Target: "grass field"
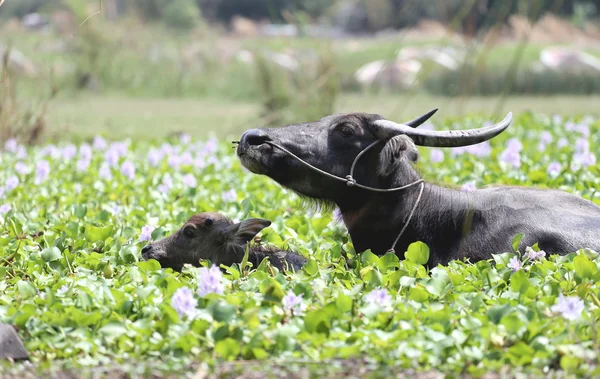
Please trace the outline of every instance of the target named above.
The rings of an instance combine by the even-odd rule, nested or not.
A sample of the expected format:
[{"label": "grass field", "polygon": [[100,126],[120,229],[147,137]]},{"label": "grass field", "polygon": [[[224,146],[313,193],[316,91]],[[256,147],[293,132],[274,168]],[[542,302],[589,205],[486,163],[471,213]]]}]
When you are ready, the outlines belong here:
[{"label": "grass field", "polygon": [[[59,98],[49,106],[49,134],[57,138],[90,138],[98,133],[113,138],[154,138],[168,135],[174,132],[186,132],[198,138],[212,133],[219,137],[239,137],[240,133],[250,128],[262,126],[260,115],[260,105],[255,101],[235,101],[217,98],[203,99],[157,99],[86,95],[78,97]],[[600,96],[509,97],[504,100],[498,97],[457,98],[434,97],[425,95],[403,96],[379,93],[371,95],[363,94],[342,95],[336,106],[337,112],[364,112],[377,113],[394,120],[410,119],[433,108],[440,108],[433,120],[476,114],[498,120],[510,111],[517,115],[526,112],[537,112],[545,114],[576,115],[600,115]],[[299,119],[297,123],[311,120]]]}]

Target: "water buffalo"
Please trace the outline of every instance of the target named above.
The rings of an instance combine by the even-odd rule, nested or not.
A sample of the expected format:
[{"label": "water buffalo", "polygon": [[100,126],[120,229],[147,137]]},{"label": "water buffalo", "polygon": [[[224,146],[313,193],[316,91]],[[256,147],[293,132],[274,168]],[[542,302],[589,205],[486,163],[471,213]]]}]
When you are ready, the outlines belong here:
[{"label": "water buffalo", "polygon": [[511,113],[500,123],[477,129],[454,131],[423,130],[416,128],[433,114],[435,110],[417,119],[401,124],[386,120],[378,114],[355,113],[330,115],[314,122],[267,129],[252,129],[245,132],[238,143],[237,154],[242,164],[253,173],[267,176],[299,194],[325,204],[338,205],[357,252],[369,249],[378,255],[393,249],[402,257],[409,244],[420,240],[430,247],[430,266],[447,263],[453,259],[469,258],[471,262],[490,258],[493,253],[510,251],[513,236],[524,233],[520,248],[537,244],[548,253],[564,254],[585,247],[600,251],[600,208],[592,202],[562,191],[515,187],[500,187],[464,192],[431,184],[423,181],[413,167],[419,156],[416,146],[455,147],[472,145],[493,138],[508,127],[512,119]]},{"label": "water buffalo", "polygon": [[[164,269],[168,267],[180,272],[184,264],[190,264],[198,267],[200,259],[207,259],[217,265],[223,264],[229,266],[235,263],[241,263],[248,243],[253,240],[257,233],[272,223],[267,220],[254,218],[235,223],[222,214],[205,212],[193,216],[177,231],[171,235],[147,245],[142,249],[142,260],[154,259],[158,261]],[[307,260],[299,254],[261,245],[251,245],[249,251],[248,261],[256,268],[267,257],[272,265],[282,271],[291,268],[295,271],[300,270]]]}]

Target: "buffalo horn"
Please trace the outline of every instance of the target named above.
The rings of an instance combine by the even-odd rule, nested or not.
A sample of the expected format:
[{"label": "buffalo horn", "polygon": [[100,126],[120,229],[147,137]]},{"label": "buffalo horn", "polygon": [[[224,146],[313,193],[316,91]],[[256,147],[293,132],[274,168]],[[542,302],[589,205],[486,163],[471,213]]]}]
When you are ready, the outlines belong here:
[{"label": "buffalo horn", "polygon": [[425,114],[414,119],[403,123],[405,125],[415,128],[421,125],[427,121],[429,119],[436,113],[438,109],[437,108],[430,111]]},{"label": "buffalo horn", "polygon": [[441,131],[416,129],[404,124],[400,124],[387,120],[377,120],[372,124],[373,132],[379,139],[386,140],[398,135],[407,135],[413,140],[415,144],[420,146],[441,147],[458,147],[472,145],[486,141],[496,136],[505,130],[510,124],[512,120],[512,113],[509,112],[507,116],[500,122],[494,125],[484,127],[476,129]]}]

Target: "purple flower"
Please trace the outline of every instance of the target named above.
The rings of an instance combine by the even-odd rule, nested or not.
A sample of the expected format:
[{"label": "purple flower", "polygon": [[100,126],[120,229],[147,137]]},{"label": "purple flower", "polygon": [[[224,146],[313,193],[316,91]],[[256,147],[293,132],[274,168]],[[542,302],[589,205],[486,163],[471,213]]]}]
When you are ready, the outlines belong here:
[{"label": "purple flower", "polygon": [[540,142],[546,145],[552,142],[553,141],[553,137],[551,133],[547,131],[543,131],[545,132],[542,132],[540,138]]},{"label": "purple flower", "polygon": [[492,150],[491,145],[489,141],[486,141],[481,143],[469,146],[466,147],[468,152],[476,156],[481,158],[486,157],[490,155]]},{"label": "purple flower", "polygon": [[514,149],[508,148],[507,149],[503,151],[500,155],[499,159],[504,163],[508,164],[514,167],[515,168],[519,168],[521,165],[521,157],[519,151]]},{"label": "purple flower", "polygon": [[430,158],[430,162],[435,163],[439,163],[444,161],[444,154],[441,149],[437,149],[433,148],[435,149],[431,149]]},{"label": "purple flower", "polygon": [[168,157],[168,166],[174,169],[178,169],[179,168],[181,164],[181,160],[178,154],[173,154]]},{"label": "purple flower", "polygon": [[523,146],[519,139],[513,138],[511,138],[508,142],[507,146],[507,150],[509,150],[517,152],[521,152],[523,148]]},{"label": "purple flower", "polygon": [[557,145],[558,148],[561,149],[569,145],[569,141],[565,138],[563,137],[558,140]]},{"label": "purple flower", "polygon": [[53,145],[50,145],[44,150],[42,155],[49,155],[52,159],[56,159],[60,157],[62,153],[60,149]]},{"label": "purple flower", "polygon": [[215,138],[211,138],[205,143],[203,148],[202,151],[204,155],[208,155],[213,154],[217,151],[218,146],[218,142]]},{"label": "purple flower", "polygon": [[18,150],[16,156],[19,159],[25,159],[27,156],[27,152],[24,146],[20,145],[18,148]]},{"label": "purple flower", "polygon": [[534,248],[528,247],[527,246],[526,251],[527,255],[530,260],[537,260],[542,258],[546,256],[546,254],[544,250],[536,251],[532,249]]},{"label": "purple flower", "polygon": [[227,191],[222,194],[222,201],[225,202],[233,202],[237,201],[237,196],[236,192],[232,189],[228,191]]},{"label": "purple flower", "polygon": [[198,268],[198,288],[197,292],[200,297],[206,297],[207,295],[212,293],[220,295],[224,293],[224,286],[221,281],[222,279],[222,272],[217,266],[213,265],[209,270],[205,267]]},{"label": "purple flower", "polygon": [[176,290],[171,299],[171,305],[182,319],[185,315],[189,318],[193,318],[195,313],[197,304],[197,300],[194,298],[193,293],[188,287],[183,287]]},{"label": "purple flower", "polygon": [[68,285],[65,284],[57,290],[56,294],[58,295],[56,296],[65,296],[69,289]]},{"label": "purple flower", "polygon": [[35,166],[35,184],[39,184],[47,180],[50,173],[50,164],[46,161],[43,160],[38,162]]},{"label": "purple flower", "polygon": [[476,187],[475,182],[471,181],[466,183],[461,187],[461,191],[466,192],[471,192],[476,190]]},{"label": "purple flower", "polygon": [[6,141],[4,145],[4,150],[9,152],[16,153],[18,149],[18,144],[16,140],[17,139],[11,138]]},{"label": "purple flower", "polygon": [[90,161],[82,158],[83,159],[78,160],[76,164],[76,170],[79,172],[85,172],[88,170],[90,163]]},{"label": "purple flower", "polygon": [[212,155],[208,157],[207,163],[208,165],[212,165],[217,166],[218,162],[219,164],[219,160],[216,156]]},{"label": "purple flower", "polygon": [[575,149],[577,153],[585,153],[589,151],[590,149],[590,145],[588,139],[584,138],[578,138],[576,142],[576,144]]},{"label": "purple flower", "polygon": [[121,169],[121,173],[129,179],[132,180],[135,178],[135,167],[131,161],[126,161],[122,164]]},{"label": "purple flower", "polygon": [[509,262],[507,265],[508,268],[512,269],[513,272],[515,272],[519,271],[522,267],[522,262],[520,261],[518,257],[514,256]]},{"label": "purple flower", "polygon": [[99,136],[95,136],[93,140],[93,149],[96,150],[105,150],[107,147],[107,143],[105,139],[103,137]]},{"label": "purple flower", "polygon": [[5,214],[11,211],[11,206],[7,204],[4,204],[0,206],[0,214]]},{"label": "purple flower", "polygon": [[297,295],[290,289],[287,294],[282,298],[282,304],[285,311],[290,311],[293,315],[297,315],[303,312],[305,308],[305,306],[302,301],[303,299],[303,294]]},{"label": "purple flower", "polygon": [[333,213],[333,219],[337,221],[338,222],[342,222],[343,220],[343,216],[341,210],[338,208],[336,208]]},{"label": "purple flower", "polygon": [[190,143],[191,141],[191,137],[190,135],[186,133],[182,133],[179,138],[180,142],[180,143],[185,145]]},{"label": "purple flower", "polygon": [[163,143],[160,148],[161,153],[164,155],[169,155],[175,152],[175,150],[173,146],[167,143]]},{"label": "purple flower", "polygon": [[128,144],[125,140],[121,142],[115,142],[111,143],[110,148],[110,149],[115,151],[118,155],[119,157],[123,157],[127,155],[128,151]]},{"label": "purple flower", "polygon": [[565,124],[565,129],[568,131],[574,131],[576,130],[576,126],[574,122],[570,121],[567,121]]},{"label": "purple flower", "polygon": [[139,239],[140,242],[145,241],[149,241],[152,239],[151,235],[155,228],[149,225],[144,225],[146,226],[142,227]]},{"label": "purple flower", "polygon": [[82,144],[79,149],[79,153],[80,159],[85,160],[91,160],[93,152],[92,153],[92,148],[87,144]]},{"label": "purple flower", "polygon": [[197,181],[195,177],[191,174],[186,174],[182,179],[183,184],[188,187],[192,187],[193,188],[197,186]]},{"label": "purple flower", "polygon": [[207,165],[205,161],[202,157],[196,157],[194,160],[193,164],[195,168],[200,169],[202,169],[206,167]]},{"label": "purple flower", "polygon": [[105,153],[104,158],[105,156],[105,161],[112,167],[116,167],[118,163],[120,158],[118,151],[112,148],[109,148]]},{"label": "purple flower", "polygon": [[151,149],[148,153],[148,154],[147,158],[151,166],[156,167],[158,166],[160,162],[163,158],[163,153],[160,151],[155,149]]},{"label": "purple flower", "polygon": [[538,151],[540,152],[544,152],[546,150],[546,146],[543,142],[539,142],[538,147]]},{"label": "purple flower", "polygon": [[158,187],[158,189],[160,192],[167,193],[171,190],[173,183],[173,181],[170,175],[168,173],[164,175],[162,182]]},{"label": "purple flower", "polygon": [[73,191],[74,189],[75,193],[80,194],[82,190],[82,185],[79,183],[75,183],[73,186]]},{"label": "purple flower", "polygon": [[587,151],[589,152],[579,153],[575,153],[573,156],[573,169],[576,170],[580,167],[587,167],[594,166],[596,163],[597,159],[594,153]]},{"label": "purple flower", "polygon": [[367,303],[374,304],[380,307],[386,307],[390,305],[392,298],[385,289],[376,289],[367,294],[364,298]]},{"label": "purple flower", "polygon": [[588,125],[583,123],[577,125],[576,130],[581,134],[586,137],[589,137],[590,135],[590,130]]},{"label": "purple flower", "polygon": [[579,319],[584,308],[584,303],[579,297],[575,296],[566,297],[561,293],[556,304],[551,307],[551,311],[556,313],[560,313],[565,319],[570,320],[574,320]]},{"label": "purple flower", "polygon": [[547,172],[550,177],[554,179],[555,178],[559,175],[562,169],[562,168],[559,162],[553,161],[548,165]]},{"label": "purple flower", "polygon": [[190,166],[193,164],[194,160],[194,159],[191,153],[189,152],[184,152],[180,157],[180,164],[183,166]]},{"label": "purple flower", "polygon": [[15,169],[18,174],[21,175],[27,175],[29,172],[29,168],[25,163],[21,162],[17,162],[15,165]]},{"label": "purple flower", "polygon": [[17,188],[20,182],[18,177],[16,176],[11,176],[9,177],[8,177],[5,183],[5,186],[6,192],[10,192],[16,188]]},{"label": "purple flower", "polygon": [[71,144],[65,146],[62,151],[62,155],[65,160],[70,160],[73,158],[74,158],[77,153],[77,149],[75,145]]},{"label": "purple flower", "polygon": [[101,179],[110,180],[112,179],[112,173],[109,165],[107,162],[103,162],[99,170],[99,176]]},{"label": "purple flower", "polygon": [[562,117],[558,115],[554,115],[552,119],[553,124],[558,125],[562,123]]}]

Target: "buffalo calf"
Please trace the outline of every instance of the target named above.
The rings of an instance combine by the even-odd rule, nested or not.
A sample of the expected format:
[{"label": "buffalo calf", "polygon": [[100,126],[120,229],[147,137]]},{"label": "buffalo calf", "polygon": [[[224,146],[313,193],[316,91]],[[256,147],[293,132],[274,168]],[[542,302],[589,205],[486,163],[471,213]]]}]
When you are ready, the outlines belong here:
[{"label": "buffalo calf", "polygon": [[[207,259],[217,265],[223,264],[229,266],[235,263],[241,263],[248,243],[264,228],[269,226],[271,222],[267,220],[254,218],[235,223],[222,214],[206,212],[194,215],[178,230],[171,235],[149,244],[142,249],[142,260],[154,259],[158,261],[163,268],[170,267],[177,271],[181,270],[184,264],[190,264],[198,267],[200,259]],[[299,254],[261,245],[256,245],[249,248],[249,261],[256,267],[267,257],[272,265],[283,271],[291,268],[295,271],[300,270],[307,260]]]}]

